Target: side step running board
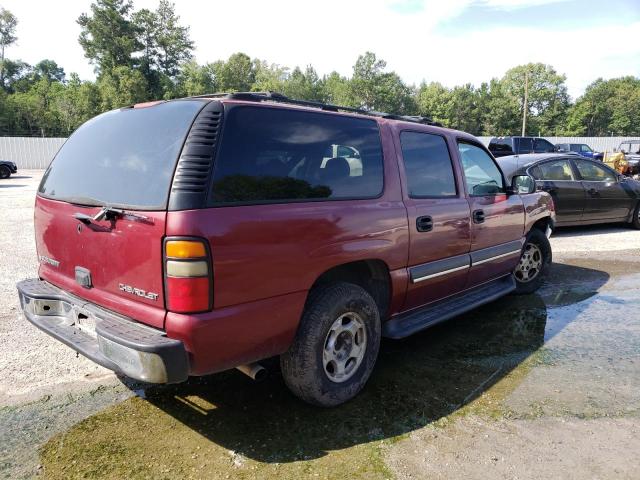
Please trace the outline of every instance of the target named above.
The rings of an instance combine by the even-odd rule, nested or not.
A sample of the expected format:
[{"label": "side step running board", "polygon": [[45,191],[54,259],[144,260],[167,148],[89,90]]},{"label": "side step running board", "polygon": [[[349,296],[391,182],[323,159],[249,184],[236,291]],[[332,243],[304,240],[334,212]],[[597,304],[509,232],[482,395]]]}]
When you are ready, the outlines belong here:
[{"label": "side step running board", "polygon": [[395,339],[404,338],[426,328],[464,313],[486,303],[493,301],[511,292],[516,288],[515,281],[512,276],[508,275],[445,299],[430,304],[415,310],[393,317],[383,325],[383,336]]}]

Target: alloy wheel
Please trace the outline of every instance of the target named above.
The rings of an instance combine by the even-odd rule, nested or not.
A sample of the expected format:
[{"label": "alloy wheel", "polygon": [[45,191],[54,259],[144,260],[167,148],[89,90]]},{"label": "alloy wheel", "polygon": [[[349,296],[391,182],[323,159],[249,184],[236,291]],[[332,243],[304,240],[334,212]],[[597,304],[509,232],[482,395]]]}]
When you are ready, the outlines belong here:
[{"label": "alloy wheel", "polygon": [[535,243],[527,243],[524,248],[519,262],[515,270],[514,274],[517,280],[523,283],[526,283],[531,281],[537,277],[541,270],[543,262],[543,255],[540,248]]},{"label": "alloy wheel", "polygon": [[353,376],[362,362],[366,351],[367,339],[365,324],[361,317],[356,312],[348,312],[341,315],[333,322],[325,339],[323,354],[323,365],[325,373],[330,380],[337,383],[343,383]]}]

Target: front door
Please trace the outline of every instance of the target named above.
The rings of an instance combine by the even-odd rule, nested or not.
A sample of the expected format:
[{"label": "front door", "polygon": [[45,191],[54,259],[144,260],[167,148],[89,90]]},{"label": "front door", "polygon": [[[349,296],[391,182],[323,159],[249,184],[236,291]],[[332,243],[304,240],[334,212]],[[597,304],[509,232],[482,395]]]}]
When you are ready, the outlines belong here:
[{"label": "front door", "polygon": [[464,172],[466,187],[472,220],[471,265],[466,287],[471,287],[505,275],[513,271],[519,259],[522,246],[524,229],[524,208],[520,195],[508,195],[502,173],[494,160],[481,145],[461,139],[458,143],[458,152]]},{"label": "front door", "polygon": [[404,200],[408,215],[410,238],[409,261],[409,281],[405,309],[411,309],[458,292],[464,289],[470,264],[469,252],[471,240],[469,206],[462,189],[456,182],[451,156],[445,138],[437,134],[407,130],[401,132],[399,149],[402,153],[404,167],[403,172]]},{"label": "front door", "polygon": [[528,170],[536,180],[538,188],[549,193],[553,198],[558,224],[576,222],[581,220],[585,204],[585,191],[582,182],[576,178],[569,159],[563,158],[540,163]]},{"label": "front door", "polygon": [[613,170],[606,166],[589,160],[575,159],[574,161],[578,172],[581,178],[583,187],[586,193],[585,208],[583,214],[583,221],[594,220],[619,220],[626,219],[635,205],[635,194],[629,189],[625,189],[625,183],[618,180],[618,176]]}]

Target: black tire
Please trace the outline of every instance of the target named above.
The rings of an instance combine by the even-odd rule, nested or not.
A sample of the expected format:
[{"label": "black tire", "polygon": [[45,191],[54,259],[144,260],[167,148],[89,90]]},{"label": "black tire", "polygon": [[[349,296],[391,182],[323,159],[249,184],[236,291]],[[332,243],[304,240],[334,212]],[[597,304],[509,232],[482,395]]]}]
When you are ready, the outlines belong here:
[{"label": "black tire", "polygon": [[632,220],[631,220],[630,224],[633,228],[638,229],[640,229],[640,201],[639,201],[634,211]]},{"label": "black tire", "polygon": [[535,292],[542,284],[548,268],[552,261],[552,252],[550,243],[544,232],[538,229],[534,228],[528,235],[523,247],[520,261],[514,272],[514,278],[516,282],[515,294],[529,294]]},{"label": "black tire", "polygon": [[[351,283],[341,282],[319,288],[311,293],[294,340],[288,351],[280,357],[281,369],[285,383],[294,394],[306,402],[323,407],[334,407],[355,397],[367,382],[377,359],[381,336],[381,325],[379,312],[375,300],[362,288]],[[347,358],[346,365],[351,365],[351,370],[345,369],[349,376],[343,380],[334,381],[329,376],[332,369],[330,363],[325,367],[325,354],[332,349],[328,348],[330,336],[336,333],[334,326],[353,321],[348,316],[355,317],[355,322],[359,328],[356,335],[351,338],[353,344],[346,341],[341,342],[349,348],[344,359],[350,355],[352,346],[357,344],[357,335],[364,339],[361,344],[364,351],[359,360],[352,358]],[[332,345],[336,346],[340,343],[335,339]]]},{"label": "black tire", "polygon": [[0,179],[5,179],[10,177],[11,173],[11,172],[7,166],[1,165],[0,166]]}]

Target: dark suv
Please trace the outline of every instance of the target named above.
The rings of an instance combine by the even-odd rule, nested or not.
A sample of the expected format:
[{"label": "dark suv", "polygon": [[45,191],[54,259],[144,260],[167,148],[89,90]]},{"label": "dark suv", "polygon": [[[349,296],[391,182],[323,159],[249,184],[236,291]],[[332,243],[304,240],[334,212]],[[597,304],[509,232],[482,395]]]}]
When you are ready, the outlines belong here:
[{"label": "dark suv", "polygon": [[284,379],[295,395],[320,406],[336,405],[353,397],[365,385],[375,363],[381,337],[402,338],[514,291],[531,292],[537,288],[552,257],[548,238],[555,219],[550,195],[536,191],[531,176],[516,176],[509,186],[489,152],[472,135],[436,127],[424,119],[376,114],[336,106],[294,101],[277,94],[232,94],[144,104],[105,113],[84,124],[66,142],[43,177],[35,200],[35,227],[40,276],[17,284],[25,317],[41,329],[100,364],[133,378],[156,383],[170,383],[235,367],[254,377],[264,370],[255,362],[278,355]]},{"label": "dark suv", "polygon": [[491,139],[488,148],[491,153],[496,157],[512,155],[535,153],[551,153],[555,151],[555,146],[544,138],[536,137],[508,136],[510,137],[495,137]]}]

